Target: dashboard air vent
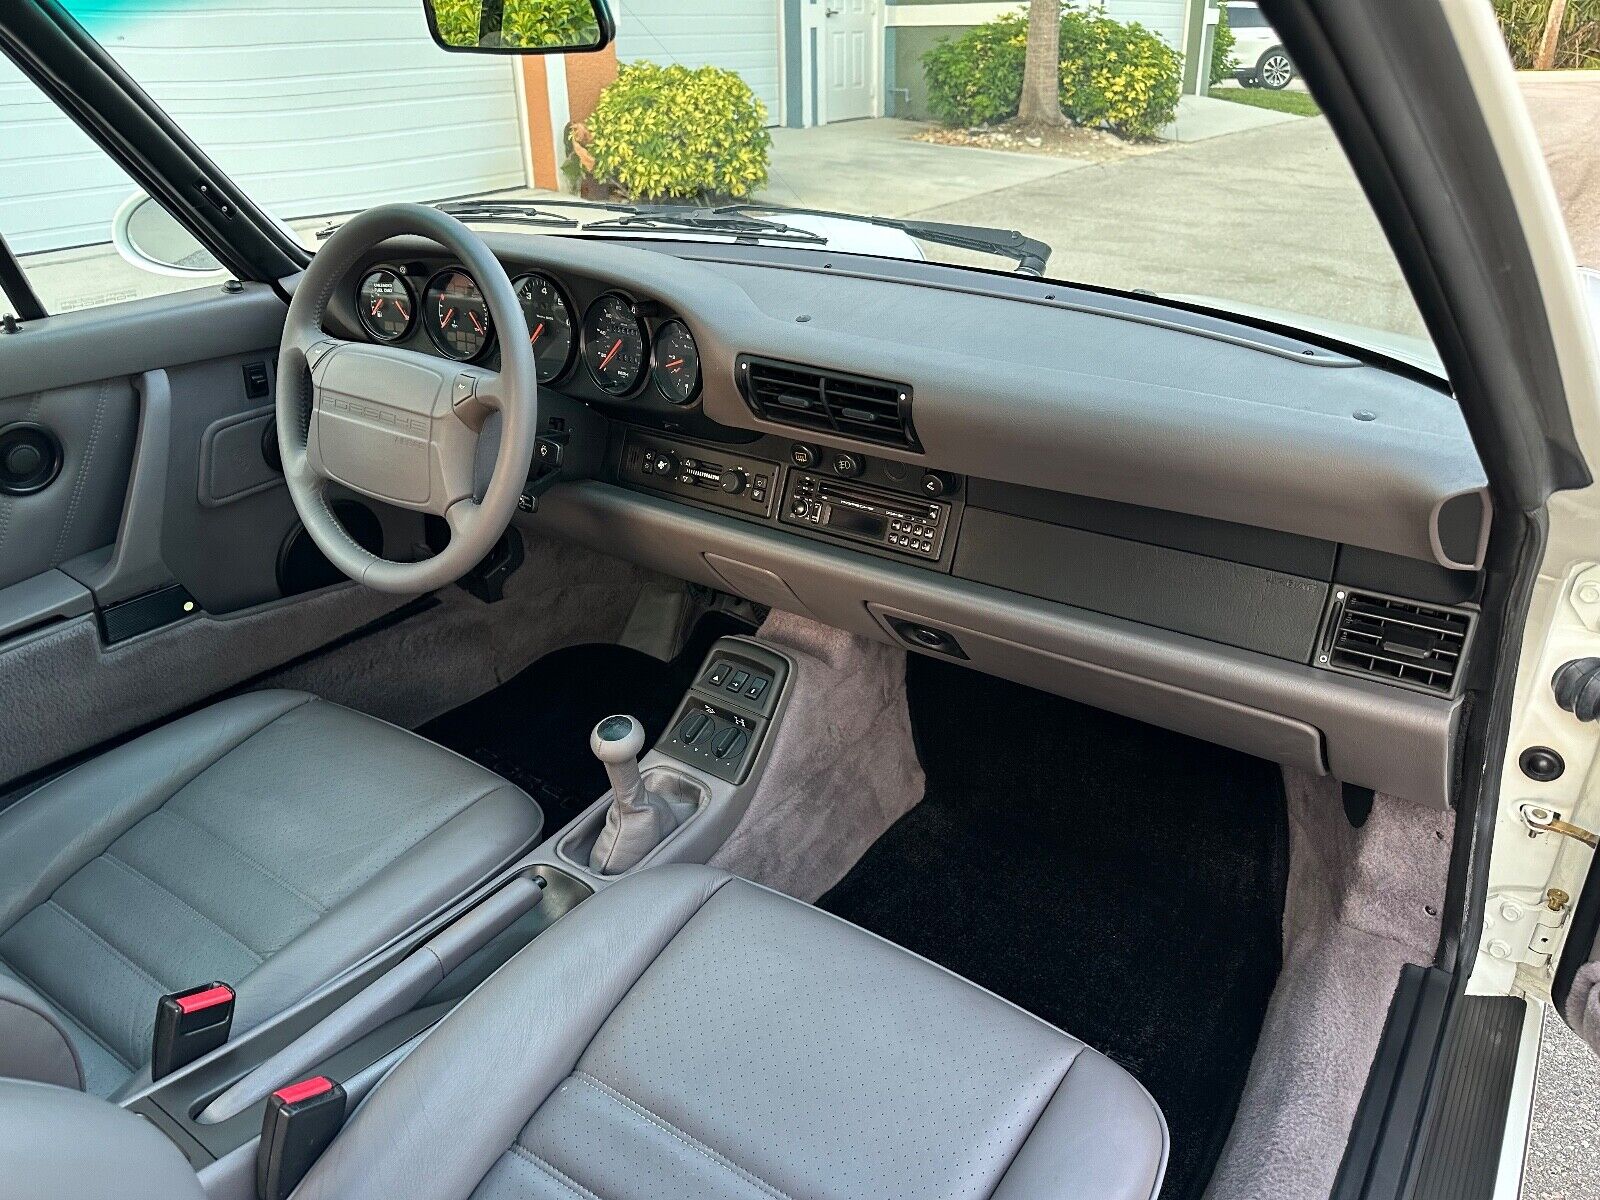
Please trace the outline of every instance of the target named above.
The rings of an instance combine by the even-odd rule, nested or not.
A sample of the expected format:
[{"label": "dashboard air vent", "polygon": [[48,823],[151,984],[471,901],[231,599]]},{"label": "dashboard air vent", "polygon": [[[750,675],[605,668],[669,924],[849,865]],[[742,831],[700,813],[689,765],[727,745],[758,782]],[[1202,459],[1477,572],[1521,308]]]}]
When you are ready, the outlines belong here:
[{"label": "dashboard air vent", "polygon": [[911,390],[910,386],[775,361],[742,356],[738,361],[738,374],[746,401],[757,415],[788,426],[832,432],[844,438],[921,450],[911,423]]},{"label": "dashboard air vent", "polygon": [[1340,589],[1336,596],[1320,662],[1333,668],[1444,695],[1452,694],[1472,627],[1473,613],[1373,594]]}]

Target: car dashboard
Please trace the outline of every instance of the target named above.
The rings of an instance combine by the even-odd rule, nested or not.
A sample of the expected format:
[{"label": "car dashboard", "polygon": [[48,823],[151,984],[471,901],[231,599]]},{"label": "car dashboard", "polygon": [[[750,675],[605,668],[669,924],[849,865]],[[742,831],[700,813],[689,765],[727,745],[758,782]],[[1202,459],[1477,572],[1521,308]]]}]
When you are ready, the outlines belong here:
[{"label": "car dashboard", "polygon": [[[1448,795],[1490,511],[1484,476],[1454,401],[1439,384],[1282,332],[1150,302],[1028,278],[769,247],[489,234],[526,315],[539,378],[540,440],[521,521],[674,575],[1349,782],[1442,806]],[[495,369],[495,334],[472,279],[426,242],[387,243],[356,264],[330,306],[328,328],[342,336],[405,346]]]}]

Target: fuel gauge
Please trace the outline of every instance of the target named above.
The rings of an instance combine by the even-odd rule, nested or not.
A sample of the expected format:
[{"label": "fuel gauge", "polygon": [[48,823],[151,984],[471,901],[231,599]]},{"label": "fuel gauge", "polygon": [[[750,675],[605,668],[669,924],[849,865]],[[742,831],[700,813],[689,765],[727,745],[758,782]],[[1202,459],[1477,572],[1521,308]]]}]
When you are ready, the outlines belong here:
[{"label": "fuel gauge", "polygon": [[656,387],[667,400],[676,405],[687,405],[696,395],[700,386],[700,358],[693,337],[682,320],[672,319],[657,328],[653,359],[652,374]]}]

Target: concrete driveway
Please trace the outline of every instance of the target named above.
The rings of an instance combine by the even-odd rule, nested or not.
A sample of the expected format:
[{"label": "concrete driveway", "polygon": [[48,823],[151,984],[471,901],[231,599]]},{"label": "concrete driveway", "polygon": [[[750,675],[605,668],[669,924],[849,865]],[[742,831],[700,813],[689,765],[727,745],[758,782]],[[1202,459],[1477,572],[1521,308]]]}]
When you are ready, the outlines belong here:
[{"label": "concrete driveway", "polygon": [[[1346,324],[1420,338],[1424,332],[1386,242],[1325,119],[1292,118],[1237,132],[1099,163],[911,141],[920,125],[886,118],[804,130],[774,130],[771,183],[764,198],[783,203],[1019,229],[1053,247],[1049,274],[1092,284],[1214,299],[1222,303],[1300,312]],[[1520,77],[1581,264],[1600,264],[1600,71]],[[996,267],[996,259],[926,245],[930,257]]]},{"label": "concrete driveway", "polygon": [[1580,265],[1600,268],[1600,71],[1573,71],[1519,75],[1522,92],[1541,142]]}]

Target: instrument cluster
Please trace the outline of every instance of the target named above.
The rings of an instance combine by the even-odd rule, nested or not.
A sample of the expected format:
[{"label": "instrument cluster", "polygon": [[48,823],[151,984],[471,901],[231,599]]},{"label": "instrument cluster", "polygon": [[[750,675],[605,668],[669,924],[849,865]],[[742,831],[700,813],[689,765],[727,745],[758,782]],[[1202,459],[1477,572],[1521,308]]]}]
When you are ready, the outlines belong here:
[{"label": "instrument cluster", "polygon": [[[581,320],[570,290],[550,274],[532,270],[512,276],[512,285],[525,319],[540,385],[590,384],[608,398],[627,399],[652,389],[659,398],[675,406],[688,406],[698,397],[701,386],[701,363],[695,339],[683,319],[659,313],[658,306],[612,289],[598,294],[582,309]],[[377,342],[391,344],[419,340],[419,329],[435,352],[459,362],[481,362],[495,354],[496,332],[483,295],[470,274],[457,264],[435,270],[417,287],[418,270],[382,264],[364,272],[355,289],[355,313],[365,334]]]}]

